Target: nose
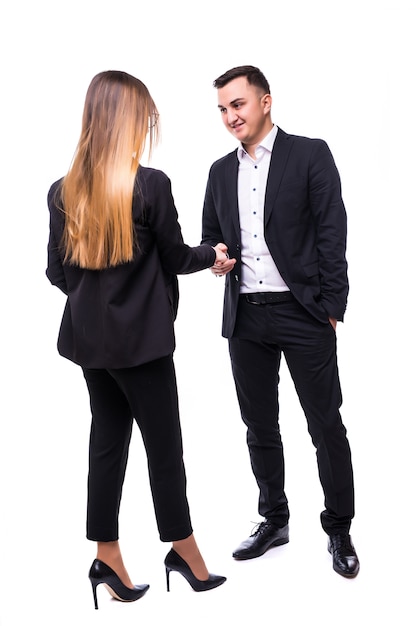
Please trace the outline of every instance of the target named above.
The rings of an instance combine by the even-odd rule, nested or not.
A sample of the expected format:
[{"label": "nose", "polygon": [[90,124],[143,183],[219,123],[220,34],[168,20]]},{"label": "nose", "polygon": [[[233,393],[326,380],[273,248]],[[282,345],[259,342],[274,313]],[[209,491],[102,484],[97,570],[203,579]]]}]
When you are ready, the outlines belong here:
[{"label": "nose", "polygon": [[238,118],[238,116],[235,110],[231,109],[230,108],[227,112],[227,122],[230,126],[231,125],[236,122],[236,121]]}]

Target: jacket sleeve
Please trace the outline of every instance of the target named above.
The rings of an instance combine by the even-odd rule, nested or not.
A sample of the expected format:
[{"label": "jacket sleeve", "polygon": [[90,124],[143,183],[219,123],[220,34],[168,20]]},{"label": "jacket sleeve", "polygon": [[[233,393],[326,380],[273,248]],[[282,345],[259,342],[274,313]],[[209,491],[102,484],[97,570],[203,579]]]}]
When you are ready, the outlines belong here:
[{"label": "jacket sleeve", "polygon": [[46,276],[54,286],[56,286],[64,293],[68,296],[68,290],[62,263],[62,258],[60,250],[60,241],[62,234],[64,218],[62,214],[57,207],[54,200],[57,188],[57,182],[50,189],[48,195],[48,204],[50,216],[49,237],[47,248],[47,263]]},{"label": "jacket sleeve", "polygon": [[165,271],[172,274],[184,274],[193,273],[212,266],[215,262],[216,254],[212,246],[207,244],[191,247],[184,242],[180,225],[178,221],[178,216],[171,190],[171,182],[163,172],[158,172],[158,176],[153,176],[147,181],[146,190],[149,195],[149,205],[146,209],[146,215],[151,230],[155,238],[162,265]]},{"label": "jacket sleeve", "polygon": [[202,218],[202,243],[206,243],[215,246],[217,243],[225,241],[224,240],[215,207],[215,203],[213,193],[211,176],[209,176],[206,188],[204,202]]},{"label": "jacket sleeve", "polygon": [[309,176],[309,189],[310,205],[316,230],[316,243],[318,252],[321,290],[321,303],[329,316],[342,321],[347,304],[348,287],[346,252],[347,226],[347,218],[344,204],[342,200],[340,178],[332,155],[326,143],[321,140],[316,140],[314,149],[311,156]]}]

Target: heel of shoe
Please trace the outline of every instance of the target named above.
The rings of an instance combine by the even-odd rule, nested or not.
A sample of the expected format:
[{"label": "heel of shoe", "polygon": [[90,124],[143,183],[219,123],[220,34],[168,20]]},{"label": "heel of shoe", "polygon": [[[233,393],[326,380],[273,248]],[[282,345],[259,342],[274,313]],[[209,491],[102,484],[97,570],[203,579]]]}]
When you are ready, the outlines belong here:
[{"label": "heel of shoe", "polygon": [[90,577],[90,583],[91,581],[93,595],[94,601],[95,609],[98,610],[97,588],[98,583],[93,580]]},{"label": "heel of shoe", "polygon": [[165,567],[166,574],[166,578],[167,592],[170,592],[169,577],[171,571],[172,570],[167,567]]},{"label": "heel of shoe", "polygon": [[289,543],[289,539],[288,537],[284,537],[284,538],[279,539],[274,542],[273,542],[272,546],[275,547],[281,546],[286,544]]},{"label": "heel of shoe", "polygon": [[126,587],[114,571],[102,561],[95,559],[90,569],[89,578],[92,585],[93,594],[95,609],[98,609],[97,590],[98,585],[103,583],[109,592],[111,596],[117,600],[124,602],[132,602],[137,600],[145,594],[149,588],[149,584],[135,585],[134,588]]}]

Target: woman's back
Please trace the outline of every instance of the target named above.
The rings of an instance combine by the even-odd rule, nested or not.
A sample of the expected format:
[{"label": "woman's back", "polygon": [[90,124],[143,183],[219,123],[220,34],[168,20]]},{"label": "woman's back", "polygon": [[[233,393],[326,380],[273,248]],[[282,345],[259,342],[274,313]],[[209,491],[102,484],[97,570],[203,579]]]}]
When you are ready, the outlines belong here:
[{"label": "woman's back", "polygon": [[65,225],[65,216],[55,202],[62,180],[53,184],[48,195],[51,220],[47,275],[50,281],[68,295],[58,341],[58,348],[61,355],[85,367],[96,368],[114,368],[131,367],[172,353],[175,346],[174,325],[178,304],[178,287],[177,274],[185,274],[209,267],[214,263],[215,253],[211,245],[191,247],[184,243],[172,194],[170,180],[162,171],[140,166],[136,177],[132,213],[136,244],[131,261],[100,270],[85,269],[64,261],[65,252],[60,244]]}]

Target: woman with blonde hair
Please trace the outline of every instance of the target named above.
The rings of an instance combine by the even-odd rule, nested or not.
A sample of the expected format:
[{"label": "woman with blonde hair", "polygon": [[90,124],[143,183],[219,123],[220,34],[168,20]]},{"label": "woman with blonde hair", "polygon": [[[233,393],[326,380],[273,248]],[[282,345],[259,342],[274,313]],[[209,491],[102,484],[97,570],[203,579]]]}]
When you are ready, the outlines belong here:
[{"label": "woman with blonde hair", "polygon": [[89,448],[87,520],[87,539],[97,542],[97,553],[89,572],[95,605],[97,609],[97,586],[103,582],[115,599],[134,602],[145,594],[150,585],[133,585],[124,565],[119,543],[118,518],[133,422],[139,426],[147,456],[150,484],[160,541],[173,543],[165,559],[168,592],[170,571],[180,572],[197,592],[220,586],[227,578],[209,573],[194,537],[188,504],[173,354],[175,347],[174,325],[178,304],[178,275],[196,272],[225,261],[227,248],[224,244],[190,247],[184,243],[172,195],[170,181],[162,171],[139,165],[146,148],[151,152],[158,138],[158,111],[145,85],[135,77],[120,71],[106,71],[95,76],[87,90],[80,139],[68,174],[51,186],[48,196],[50,219],[47,278],[67,295],[58,341],[58,352],[82,367],[88,390],[92,417]]}]

